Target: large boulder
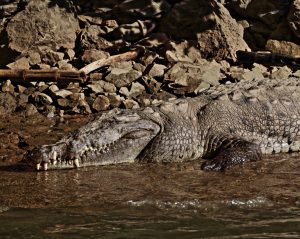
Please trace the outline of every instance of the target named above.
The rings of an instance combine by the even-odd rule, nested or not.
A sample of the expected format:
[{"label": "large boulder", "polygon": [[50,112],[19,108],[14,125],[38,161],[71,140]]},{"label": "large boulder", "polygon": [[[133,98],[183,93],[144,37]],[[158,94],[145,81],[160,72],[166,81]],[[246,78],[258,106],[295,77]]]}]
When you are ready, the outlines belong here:
[{"label": "large boulder", "polygon": [[35,48],[43,46],[49,47],[55,51],[61,48],[75,48],[76,32],[79,28],[78,20],[74,16],[74,14],[63,8],[61,8],[56,5],[51,5],[49,0],[44,1],[36,0],[31,0],[24,10],[16,14],[9,22],[6,29],[9,42],[9,48],[15,51],[23,53]]},{"label": "large boulder", "polygon": [[184,0],[174,5],[173,9],[161,20],[161,28],[160,30],[169,34],[176,39],[197,39],[200,46],[200,50],[204,58],[212,58],[219,60],[226,58],[236,59],[235,51],[240,50],[244,50],[249,48],[243,38],[243,27],[234,20],[226,8],[215,0]]}]

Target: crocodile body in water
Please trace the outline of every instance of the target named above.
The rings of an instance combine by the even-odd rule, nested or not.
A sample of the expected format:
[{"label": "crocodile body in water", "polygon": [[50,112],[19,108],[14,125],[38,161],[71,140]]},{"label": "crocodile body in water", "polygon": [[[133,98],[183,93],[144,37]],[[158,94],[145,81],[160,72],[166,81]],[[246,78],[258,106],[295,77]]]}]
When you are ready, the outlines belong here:
[{"label": "crocodile body in water", "polygon": [[39,170],[73,168],[84,166],[112,164],[130,162],[177,162],[202,158],[207,159],[202,165],[203,170],[223,170],[231,166],[260,159],[262,154],[267,154],[296,151],[300,151],[300,78],[290,78],[283,80],[275,80],[265,79],[226,84],[204,90],[198,97],[179,99],[139,109],[125,110],[115,109],[102,114],[84,126],[66,136],[54,144],[40,146],[28,152],[22,161]]}]

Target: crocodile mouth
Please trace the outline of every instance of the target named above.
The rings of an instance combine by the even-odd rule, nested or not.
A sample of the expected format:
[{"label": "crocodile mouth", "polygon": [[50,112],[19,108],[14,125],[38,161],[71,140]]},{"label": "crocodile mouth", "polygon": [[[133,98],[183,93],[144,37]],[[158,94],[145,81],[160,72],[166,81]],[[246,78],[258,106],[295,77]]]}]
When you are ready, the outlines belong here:
[{"label": "crocodile mouth", "polygon": [[69,169],[82,167],[122,163],[129,163],[134,162],[137,157],[147,145],[160,131],[160,126],[155,122],[149,119],[128,111],[121,111],[119,113],[103,119],[96,119],[62,139],[54,144],[39,146],[27,152],[22,160],[22,162],[37,170],[62,169]]}]

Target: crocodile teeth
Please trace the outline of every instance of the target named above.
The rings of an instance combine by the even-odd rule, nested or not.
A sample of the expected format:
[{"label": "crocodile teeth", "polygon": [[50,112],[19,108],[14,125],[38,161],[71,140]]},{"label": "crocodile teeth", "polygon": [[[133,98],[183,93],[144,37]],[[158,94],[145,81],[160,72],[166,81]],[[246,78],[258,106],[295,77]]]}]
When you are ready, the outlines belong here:
[{"label": "crocodile teeth", "polygon": [[39,163],[37,164],[36,165],[36,170],[39,171],[41,166],[41,164]]},{"label": "crocodile teeth", "polygon": [[44,171],[47,171],[48,167],[48,163],[44,163],[43,167],[44,165]]},{"label": "crocodile teeth", "polygon": [[77,168],[79,168],[80,164],[79,166],[79,159],[77,158],[75,159],[74,160],[74,166]]}]

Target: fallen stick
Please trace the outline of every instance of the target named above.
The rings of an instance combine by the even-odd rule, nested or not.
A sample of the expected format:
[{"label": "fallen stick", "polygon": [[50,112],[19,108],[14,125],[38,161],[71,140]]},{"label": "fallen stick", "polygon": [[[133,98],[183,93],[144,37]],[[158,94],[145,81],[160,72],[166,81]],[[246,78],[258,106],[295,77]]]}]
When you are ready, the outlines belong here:
[{"label": "fallen stick", "polygon": [[13,79],[21,80],[31,82],[41,82],[39,81],[48,82],[60,81],[67,82],[84,82],[86,79],[86,75],[84,72],[78,71],[56,70],[31,70],[9,69],[0,69],[0,78]]},{"label": "fallen stick", "polygon": [[113,63],[114,62],[126,61],[135,59],[136,58],[141,54],[142,50],[141,48],[136,48],[136,49],[120,54],[111,56],[107,58],[98,60],[89,64],[79,70],[83,72],[86,74],[86,75],[93,71],[98,69],[104,66],[107,66]]},{"label": "fallen stick", "polygon": [[250,65],[254,63],[257,63],[262,64],[268,66],[282,66],[286,65],[290,67],[296,68],[300,68],[300,58],[296,57],[288,56],[280,54],[268,52],[252,52],[242,51],[238,51],[236,52],[237,56],[237,62],[239,62],[243,64]]}]

